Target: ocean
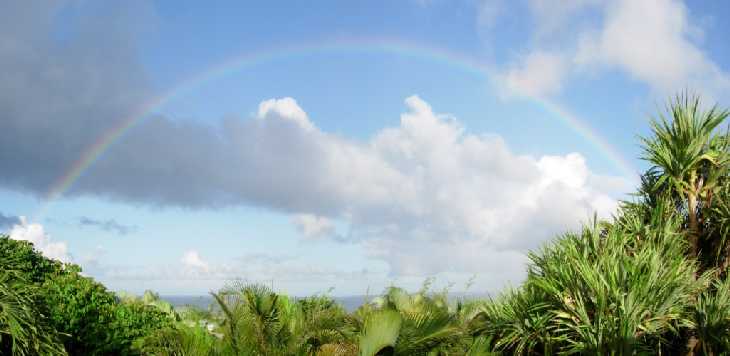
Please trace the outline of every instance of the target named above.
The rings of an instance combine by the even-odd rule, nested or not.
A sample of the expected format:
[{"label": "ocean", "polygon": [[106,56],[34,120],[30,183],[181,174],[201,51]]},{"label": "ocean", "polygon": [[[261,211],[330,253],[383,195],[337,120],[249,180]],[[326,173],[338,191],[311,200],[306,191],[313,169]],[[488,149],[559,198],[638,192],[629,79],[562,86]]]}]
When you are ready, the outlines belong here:
[{"label": "ocean", "polygon": [[[173,296],[161,296],[161,299],[165,300],[172,304],[174,307],[189,306],[194,306],[203,309],[207,309],[213,302],[212,296],[208,295],[175,295]],[[368,297],[364,296],[347,296],[343,297],[333,297],[334,300],[339,303],[349,312],[351,312],[355,310],[365,302]]]},{"label": "ocean", "polygon": [[[171,303],[174,307],[193,306],[203,309],[207,309],[213,302],[212,296],[208,295],[172,295],[170,296],[161,296],[161,298]],[[331,297],[337,302],[341,304],[348,312],[352,312],[368,300],[373,299],[373,296],[358,295],[358,296]],[[450,298],[468,299],[485,299],[490,297],[486,294],[474,294],[455,293],[450,294]]]}]

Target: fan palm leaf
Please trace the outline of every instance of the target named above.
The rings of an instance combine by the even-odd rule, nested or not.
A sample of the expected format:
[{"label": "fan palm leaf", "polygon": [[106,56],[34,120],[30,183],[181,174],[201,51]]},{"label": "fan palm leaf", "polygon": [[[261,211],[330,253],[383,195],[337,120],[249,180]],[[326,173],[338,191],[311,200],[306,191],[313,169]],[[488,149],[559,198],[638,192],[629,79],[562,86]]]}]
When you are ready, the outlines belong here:
[{"label": "fan palm leaf", "polygon": [[31,284],[25,281],[16,272],[7,271],[0,271],[0,354],[6,353],[19,356],[32,355],[66,355],[65,349],[59,341],[56,331],[44,323],[45,317],[37,308],[37,301],[33,299],[35,292]]}]

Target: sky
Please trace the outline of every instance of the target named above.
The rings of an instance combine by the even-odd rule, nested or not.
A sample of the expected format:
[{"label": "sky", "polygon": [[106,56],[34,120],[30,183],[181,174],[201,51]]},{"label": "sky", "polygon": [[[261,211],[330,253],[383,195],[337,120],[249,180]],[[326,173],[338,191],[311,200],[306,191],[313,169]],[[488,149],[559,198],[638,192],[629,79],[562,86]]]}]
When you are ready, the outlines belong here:
[{"label": "sky", "polygon": [[524,280],[529,252],[596,217],[609,218],[622,199],[628,199],[645,165],[637,137],[648,134],[648,120],[661,113],[671,96],[683,91],[699,94],[706,105],[730,106],[730,44],[722,20],[730,15],[730,3],[669,0],[546,0],[252,1],[10,1],[0,3],[0,229],[14,239],[32,241],[43,255],[75,264],[111,289],[140,293],[149,288],[165,295],[202,295],[235,280],[266,284],[291,295],[326,293],[336,296],[374,294],[393,284],[416,290],[427,280],[456,292],[495,293]]}]

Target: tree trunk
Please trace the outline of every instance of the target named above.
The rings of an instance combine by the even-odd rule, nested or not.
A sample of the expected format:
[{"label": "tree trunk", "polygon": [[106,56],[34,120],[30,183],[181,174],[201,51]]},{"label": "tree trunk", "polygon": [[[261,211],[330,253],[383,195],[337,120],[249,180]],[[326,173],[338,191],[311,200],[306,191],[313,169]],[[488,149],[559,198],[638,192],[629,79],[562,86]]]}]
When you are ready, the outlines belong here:
[{"label": "tree trunk", "polygon": [[[687,193],[688,211],[688,242],[689,240],[691,258],[698,258],[699,229],[699,225],[697,215],[697,196],[693,193]],[[695,349],[698,343],[698,340],[695,335],[689,335],[686,346],[687,350],[686,356],[695,356]],[[698,278],[696,274],[694,278]]]},{"label": "tree trunk", "polygon": [[722,258],[723,258],[722,262],[719,267],[718,275],[722,277],[726,277],[727,271],[730,266],[730,243],[726,242],[723,253]]},{"label": "tree trunk", "polygon": [[686,356],[694,356],[695,354],[695,349],[698,343],[698,339],[693,335],[689,337],[686,347],[687,347],[687,351]]},{"label": "tree trunk", "polygon": [[688,220],[689,224],[688,229],[688,240],[690,245],[690,249],[691,257],[698,258],[698,252],[699,228],[697,214],[697,201],[695,193],[688,193]]}]

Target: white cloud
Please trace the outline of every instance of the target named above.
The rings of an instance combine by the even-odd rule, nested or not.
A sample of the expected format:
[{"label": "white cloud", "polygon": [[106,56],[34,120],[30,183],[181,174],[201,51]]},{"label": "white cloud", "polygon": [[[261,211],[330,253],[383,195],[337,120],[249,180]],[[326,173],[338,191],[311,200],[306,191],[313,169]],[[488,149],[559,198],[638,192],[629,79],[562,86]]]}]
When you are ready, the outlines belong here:
[{"label": "white cloud", "polygon": [[[353,208],[354,231],[363,235],[364,244],[374,256],[388,262],[396,274],[432,274],[444,270],[489,274],[499,272],[513,280],[523,273],[523,260],[513,258],[569,228],[575,228],[597,210],[603,217],[613,212],[615,201],[595,181],[582,156],[576,153],[563,156],[547,156],[538,158],[514,155],[499,137],[467,135],[457,123],[434,114],[421,99],[413,97],[407,100],[410,111],[402,116],[401,127],[383,131],[373,142],[379,156],[400,172],[402,189],[394,193],[390,200],[399,203],[385,204],[379,209]],[[485,262],[491,260],[508,260],[517,261],[510,270]]]},{"label": "white cloud", "polygon": [[577,63],[585,65],[599,65],[623,69],[635,79],[646,82],[661,95],[671,94],[685,87],[702,91],[709,95],[715,96],[730,88],[730,76],[715,64],[692,40],[702,35],[702,30],[691,23],[687,8],[681,2],[673,0],[659,0],[645,1],[623,0],[608,2],[606,7],[604,25],[600,30],[585,33],[581,38],[576,58]]},{"label": "white cloud", "polygon": [[510,68],[501,76],[502,82],[508,94],[514,94],[541,97],[556,93],[561,89],[562,84],[564,77],[568,71],[569,61],[560,53],[537,50],[530,53]]},{"label": "white cloud", "polygon": [[264,120],[268,118],[271,120],[275,120],[278,118],[288,122],[293,122],[303,129],[308,131],[314,128],[307,115],[301,108],[293,98],[288,97],[280,99],[272,99],[261,102],[258,111],[258,118]]},{"label": "white cloud", "polygon": [[[364,144],[349,141],[317,131],[307,139],[315,140],[310,144],[325,147],[318,152],[317,160],[324,163],[318,172],[299,172],[317,176],[329,189],[322,191],[321,200],[338,202],[330,214],[323,214],[315,202],[309,202],[312,210],[303,212],[295,220],[305,235],[313,236],[333,230],[331,218],[340,218],[351,225],[351,242],[361,244],[372,257],[387,262],[393,275],[428,275],[446,270],[463,273],[501,274],[505,280],[513,280],[522,275],[524,258],[514,258],[568,228],[575,228],[597,211],[604,217],[612,212],[616,202],[605,189],[604,182],[618,179],[598,176],[590,172],[583,157],[576,153],[560,156],[529,157],[513,154],[500,137],[467,134],[453,117],[434,113],[429,104],[415,95],[406,99],[407,111],[401,115],[400,126],[384,129]],[[507,260],[514,261],[514,269],[506,272],[500,267]]]},{"label": "white cloud", "polygon": [[181,263],[183,264],[186,269],[191,269],[196,271],[209,272],[209,263],[203,259],[200,255],[198,251],[194,250],[187,250],[183,255],[181,259]]},{"label": "white cloud", "polygon": [[293,217],[292,221],[297,229],[305,238],[312,239],[324,238],[335,234],[335,227],[332,221],[326,217],[309,214],[298,214]]},{"label": "white cloud", "polygon": [[37,251],[41,252],[46,257],[58,260],[62,262],[71,262],[71,257],[68,252],[67,242],[54,242],[50,236],[46,234],[43,225],[36,223],[28,223],[25,217],[20,217],[20,224],[14,225],[10,232],[9,237],[14,240],[20,240],[32,242]]},{"label": "white cloud", "polygon": [[[522,53],[504,66],[499,76],[505,91],[518,94],[541,97],[559,93],[568,79],[587,72],[606,73],[617,70],[626,74],[632,79],[645,83],[657,96],[664,97],[686,88],[716,100],[726,96],[730,88],[730,74],[711,59],[697,43],[703,34],[702,29],[694,24],[686,6],[679,0],[621,0],[611,1],[589,0],[572,0],[562,1],[530,0],[528,4],[534,21],[531,44],[523,49]],[[601,21],[587,22],[586,9],[595,10]]]},{"label": "white cloud", "polygon": [[[305,237],[333,236],[336,232],[333,220],[349,226],[347,237],[338,236],[334,240],[360,246],[367,256],[388,266],[388,271],[379,271],[382,283],[386,272],[393,278],[419,278],[448,272],[454,279],[475,274],[480,278],[479,288],[494,290],[509,282],[517,283],[524,274],[525,252],[564,231],[578,226],[596,211],[606,217],[615,207],[614,191],[629,191],[627,183],[619,178],[592,174],[581,154],[535,157],[515,154],[499,136],[469,134],[453,116],[435,113],[427,102],[417,96],[405,99],[406,110],[401,116],[398,126],[383,129],[366,141],[355,141],[324,132],[315,126],[286,124],[301,121],[308,116],[292,99],[269,100],[264,103],[285,103],[286,110],[272,109],[279,104],[266,104],[254,126],[231,124],[230,141],[244,145],[232,152],[245,152],[230,167],[252,167],[242,188],[251,191],[256,202],[293,214],[293,222]],[[341,278],[363,278],[363,272],[321,267],[295,258],[261,258],[249,256],[237,263],[205,261],[196,250],[190,250],[182,259],[185,269],[171,267],[156,274],[173,278],[202,279],[228,279],[234,277],[281,280],[337,281]],[[121,270],[111,274],[126,279],[144,277],[148,272],[125,272]]]}]

